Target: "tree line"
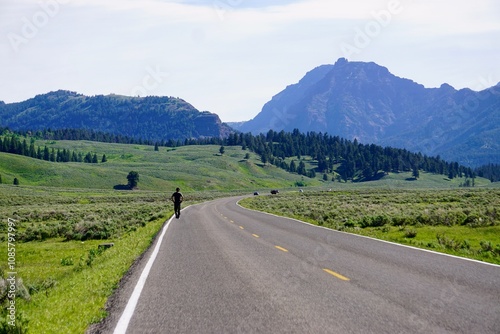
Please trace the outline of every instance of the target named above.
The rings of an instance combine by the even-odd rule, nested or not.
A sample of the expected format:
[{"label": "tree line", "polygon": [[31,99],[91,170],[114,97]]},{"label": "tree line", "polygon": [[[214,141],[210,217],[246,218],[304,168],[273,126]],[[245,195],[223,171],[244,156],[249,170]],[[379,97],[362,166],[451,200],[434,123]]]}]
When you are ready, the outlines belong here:
[{"label": "tree line", "polygon": [[[411,172],[417,179],[420,171],[444,175],[451,179],[458,177],[473,179],[477,176],[486,178],[493,182],[500,181],[500,165],[491,164],[473,169],[463,166],[456,162],[449,162],[442,159],[438,156],[432,157],[403,149],[388,147],[383,147],[373,144],[361,144],[356,139],[352,141],[336,136],[312,132],[302,133],[296,129],[291,132],[269,130],[266,134],[254,135],[250,133],[233,133],[225,138],[213,137],[155,141],[112,134],[86,129],[66,129],[10,132],[7,128],[0,128],[0,133],[12,133],[19,136],[30,136],[37,139],[52,140],[86,140],[113,143],[148,145],[155,146],[155,151],[160,147],[176,147],[188,145],[206,145],[241,146],[258,154],[264,164],[272,164],[290,172],[310,177],[315,177],[317,173],[322,173],[325,179],[332,173],[338,178],[345,181],[352,180],[369,180],[379,177],[380,173],[399,172]],[[46,160],[48,148],[44,148],[40,153],[44,160],[55,161],[78,161],[88,162],[89,154],[84,156],[78,153],[65,151],[50,151]],[[304,161],[303,156],[309,156],[317,162],[315,168],[307,170]],[[24,155],[32,156],[33,150],[29,149],[30,154],[25,154],[27,145],[23,141],[21,150]],[[90,155],[91,162],[96,162],[97,156]],[[40,156],[37,149],[36,158]],[[5,142],[0,147],[6,147]]]},{"label": "tree line", "polygon": [[[317,173],[329,174],[335,171],[341,180],[369,180],[379,177],[380,173],[399,172],[412,172],[415,178],[419,176],[419,171],[445,175],[451,179],[458,177],[474,178],[476,174],[472,168],[462,166],[455,162],[449,162],[442,160],[439,156],[431,157],[417,153],[413,153],[405,149],[378,146],[373,144],[361,144],[356,139],[352,141],[336,136],[312,132],[302,133],[297,129],[292,132],[277,131],[269,130],[266,135],[262,134],[255,136],[248,134],[231,134],[226,140],[227,145],[240,145],[249,149],[260,155],[262,162],[275,165],[288,171],[311,177],[315,177]],[[314,169],[306,170],[303,156],[309,156],[318,163]]]},{"label": "tree line", "polygon": [[500,181],[500,164],[489,164],[476,168],[475,172],[479,175],[477,176],[483,177],[488,179],[492,182],[496,182]]},{"label": "tree line", "polygon": [[[98,163],[99,161],[96,153],[93,154],[89,152],[85,154],[81,152],[72,151],[68,149],[59,149],[49,148],[46,146],[43,147],[34,145],[35,139],[32,137],[29,145],[26,138],[22,138],[19,134],[11,133],[12,134],[0,137],[0,152],[15,154],[52,162],[73,162],[94,163]],[[106,156],[102,155],[101,162],[106,162]]]},{"label": "tree line", "polygon": [[13,131],[8,128],[0,128],[0,134],[14,133],[24,137],[30,137],[43,140],[71,140],[75,141],[82,140],[109,143],[134,144],[139,145],[155,145],[173,147],[185,145],[185,141],[171,139],[167,140],[156,141],[148,139],[136,138],[128,136],[97,131],[90,129],[46,129],[33,131],[27,130],[19,130]]}]

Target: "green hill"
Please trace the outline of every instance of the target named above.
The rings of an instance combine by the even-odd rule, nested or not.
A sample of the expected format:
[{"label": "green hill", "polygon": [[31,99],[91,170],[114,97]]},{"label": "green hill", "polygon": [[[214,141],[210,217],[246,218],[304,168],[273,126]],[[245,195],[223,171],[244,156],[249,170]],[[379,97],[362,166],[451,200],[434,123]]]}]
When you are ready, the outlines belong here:
[{"label": "green hill", "polygon": [[[242,189],[265,189],[273,187],[290,187],[303,178],[298,175],[289,173],[277,167],[262,164],[256,155],[239,147],[226,147],[223,156],[219,152],[220,146],[184,146],[176,148],[160,147],[158,152],[151,146],[103,143],[84,141],[38,141],[36,145],[46,145],[51,148],[70,149],[75,151],[96,153],[100,161],[103,154],[107,156],[107,162],[94,164],[80,163],[56,163],[0,152],[0,174],[4,183],[12,184],[14,177],[18,178],[20,185],[105,189],[119,188],[127,183],[127,174],[133,170],[139,172],[139,190],[170,190],[178,186],[188,191],[233,190]],[[308,184],[315,186],[321,183],[317,180],[308,180]],[[248,152],[249,159],[244,158]]]},{"label": "green hill", "polygon": [[81,129],[90,129],[118,135],[157,141],[175,139],[214,137],[225,137],[232,131],[227,125],[223,124],[217,115],[206,111],[201,112],[187,102],[180,98],[151,96],[145,97],[133,97],[114,95],[107,95],[87,96],[73,92],[61,90],[39,95],[26,101],[6,104],[0,101],[0,124],[16,130],[32,130],[76,128]]},{"label": "green hill", "polygon": [[[419,180],[412,180],[411,173],[391,173],[379,180],[354,184],[350,182],[342,183],[322,180],[322,175],[318,173],[317,178],[310,178],[291,173],[269,164],[263,164],[258,155],[238,146],[227,146],[223,155],[219,153],[220,146],[211,145],[203,146],[183,146],[175,148],[161,147],[156,152],[153,146],[104,143],[85,141],[52,141],[38,140],[36,145],[57,149],[67,149],[79,152],[91,152],[97,154],[100,160],[105,153],[108,162],[95,164],[81,163],[55,163],[7,153],[0,153],[0,173],[3,183],[12,184],[14,178],[18,178],[20,185],[102,189],[119,189],[126,185],[128,173],[133,170],[140,174],[139,189],[161,191],[174,189],[177,185],[185,191],[198,191],[265,190],[272,188],[287,188],[299,185],[311,187],[365,187],[383,186],[403,188],[456,188],[465,180],[461,178],[450,180],[442,175],[427,173],[421,173]],[[477,187],[491,184],[487,179],[477,178],[475,182]],[[314,168],[314,161],[309,157],[304,157],[308,168]],[[247,153],[249,158],[245,159]]]}]

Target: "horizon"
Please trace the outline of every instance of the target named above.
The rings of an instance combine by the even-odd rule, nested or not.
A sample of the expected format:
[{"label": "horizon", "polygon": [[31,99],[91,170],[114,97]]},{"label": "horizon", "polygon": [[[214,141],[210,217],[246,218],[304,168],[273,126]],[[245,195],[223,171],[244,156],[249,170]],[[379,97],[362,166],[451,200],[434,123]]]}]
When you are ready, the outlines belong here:
[{"label": "horizon", "polygon": [[[181,99],[190,104],[190,101],[185,100],[181,97],[176,97],[168,95],[158,95],[136,96],[126,95],[114,93],[102,94],[96,94],[88,95],[75,91],[64,89],[55,90],[37,94],[27,99],[18,101],[10,102],[6,102],[0,99],[0,101],[8,104],[13,103],[20,103],[35,97],[39,95],[44,95],[52,93],[59,91],[63,91],[70,92],[89,97],[98,96],[119,96],[131,98],[138,97],[142,98],[151,97],[160,97],[177,98]],[[443,82],[440,86],[436,87],[427,87],[423,84],[424,88],[429,89],[438,88],[444,85],[449,85],[454,89],[458,91],[465,89],[468,89],[477,92],[481,90],[475,90],[469,87],[457,88],[445,82]],[[250,118],[246,120],[236,121],[227,121],[223,119],[217,113],[211,112],[217,114],[223,123],[244,123],[249,121],[253,119],[257,114]],[[344,58],[347,62],[354,63],[373,63],[369,61],[367,62],[361,61],[350,61]],[[489,87],[486,87],[482,90],[486,90],[496,86],[500,85],[500,81],[498,83]],[[406,78],[400,77],[398,78],[410,80],[417,84],[421,84],[412,80],[411,78]],[[397,77],[399,76],[393,73],[388,69],[391,74]],[[323,64],[318,66],[329,65],[335,65],[333,64]],[[208,111],[197,109],[201,112]],[[337,61],[341,60],[343,58],[339,58]],[[386,67],[381,65],[377,64],[379,66]],[[275,95],[279,93],[278,91]]]},{"label": "horizon", "polygon": [[0,70],[2,78],[0,99],[6,103],[20,102],[51,91],[66,90],[85,95],[164,96],[179,97],[199,110],[216,113],[225,123],[247,121],[255,117],[269,100],[289,85],[297,83],[307,72],[321,65],[333,64],[338,58],[346,58],[351,62],[374,62],[388,69],[393,75],[411,80],[428,88],[437,88],[446,83],[458,90],[467,88],[478,92],[500,83],[500,70],[497,64],[500,45],[494,42],[500,39],[500,4],[492,0],[479,0],[472,4],[467,1],[418,2],[410,0],[362,1],[352,4],[328,0],[292,0],[256,1],[203,0],[172,1],[150,0],[138,4],[130,0],[100,2],[96,0],[8,0],[0,4],[0,33],[3,37],[0,50],[6,64]]}]

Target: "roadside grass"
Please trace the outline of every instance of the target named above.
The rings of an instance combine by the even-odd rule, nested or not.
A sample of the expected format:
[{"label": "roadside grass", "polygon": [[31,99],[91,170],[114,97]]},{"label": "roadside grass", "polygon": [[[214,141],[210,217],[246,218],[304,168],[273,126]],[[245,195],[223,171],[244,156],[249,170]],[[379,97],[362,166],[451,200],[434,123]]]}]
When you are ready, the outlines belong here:
[{"label": "roadside grass", "polygon": [[355,233],[381,239],[493,263],[500,264],[500,190],[495,187],[491,188],[429,189],[399,189],[395,188],[377,189],[362,188],[345,190],[341,189],[329,192],[322,191],[290,192],[280,194],[276,196],[267,196],[248,198],[239,202],[249,208],[294,218],[318,225],[351,233]]},{"label": "roadside grass", "polygon": [[31,294],[31,301],[20,300],[19,307],[29,321],[28,328],[31,333],[83,333],[90,324],[100,322],[106,315],[105,306],[107,299],[118,286],[119,282],[136,258],[145,251],[164,222],[162,218],[151,222],[135,231],[126,234],[119,238],[109,240],[114,246],[102,252],[98,251],[98,246],[102,241],[92,241],[80,242],[76,241],[66,242],[55,239],[41,243],[37,242],[31,242],[20,245],[18,253],[19,263],[19,274],[23,276],[24,284]]},{"label": "roadside grass", "polygon": [[[18,325],[17,329],[22,330],[28,328],[30,333],[83,333],[88,326],[101,320],[106,316],[105,307],[106,300],[118,286],[120,280],[134,262],[147,248],[167,218],[172,215],[172,207],[168,199],[170,193],[149,191],[124,191],[44,187],[14,186],[2,184],[0,188],[0,247],[6,250],[7,218],[16,219],[16,252],[15,256],[19,295],[16,299]],[[184,192],[186,205],[226,196],[242,194],[240,192],[222,192],[218,191],[196,192]],[[86,224],[93,226],[100,223],[107,228],[106,238],[86,238],[81,229]],[[8,271],[6,253],[5,260],[0,262],[0,271],[4,276]],[[101,251],[98,246],[103,243],[114,243],[113,247]],[[35,236],[34,240],[26,241],[27,236]],[[7,299],[1,299],[4,307]]]}]

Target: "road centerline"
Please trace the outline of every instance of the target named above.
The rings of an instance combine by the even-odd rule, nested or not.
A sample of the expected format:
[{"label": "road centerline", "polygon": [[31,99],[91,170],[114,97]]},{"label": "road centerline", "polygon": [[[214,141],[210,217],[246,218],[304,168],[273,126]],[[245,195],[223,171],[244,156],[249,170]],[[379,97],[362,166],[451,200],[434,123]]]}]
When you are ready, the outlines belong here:
[{"label": "road centerline", "polygon": [[325,268],[322,270],[329,274],[341,280],[345,281],[349,281],[350,279],[344,276],[329,269]]},{"label": "road centerline", "polygon": [[276,245],[275,244],[275,248],[284,252],[288,252],[288,250],[280,246]]}]

